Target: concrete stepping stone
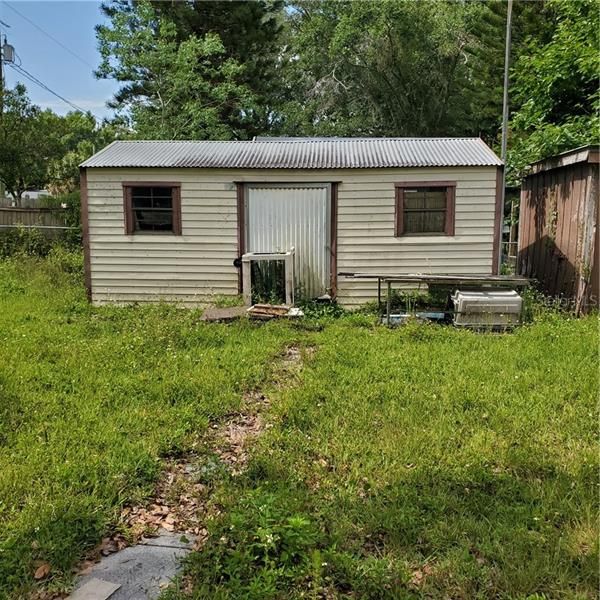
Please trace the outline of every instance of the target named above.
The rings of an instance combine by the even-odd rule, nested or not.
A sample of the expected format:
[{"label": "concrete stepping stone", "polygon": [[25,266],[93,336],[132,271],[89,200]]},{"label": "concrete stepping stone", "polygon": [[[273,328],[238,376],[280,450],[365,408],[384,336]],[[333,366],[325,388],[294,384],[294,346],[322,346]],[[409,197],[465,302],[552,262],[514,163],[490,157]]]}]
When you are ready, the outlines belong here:
[{"label": "concrete stepping stone", "polygon": [[115,591],[119,589],[120,585],[95,578],[91,578],[74,592],[70,597],[71,600],[107,600]]},{"label": "concrete stepping stone", "polygon": [[146,539],[137,545],[129,547],[103,558],[84,575],[80,579],[69,600],[155,600],[179,570],[183,558],[190,552],[194,540],[188,535],[164,532],[157,537]]}]

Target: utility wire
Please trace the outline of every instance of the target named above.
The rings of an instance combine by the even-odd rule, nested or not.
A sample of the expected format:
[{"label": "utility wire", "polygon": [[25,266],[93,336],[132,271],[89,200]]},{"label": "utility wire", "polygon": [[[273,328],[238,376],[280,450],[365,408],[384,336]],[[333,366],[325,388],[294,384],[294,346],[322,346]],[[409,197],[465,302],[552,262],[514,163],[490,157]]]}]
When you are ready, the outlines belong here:
[{"label": "utility wire", "polygon": [[5,63],[10,67],[34,83],[38,85],[58,98],[76,110],[80,112],[85,114],[87,112],[85,110],[75,104],[54,91],[36,77],[21,67],[12,63]]},{"label": "utility wire", "polygon": [[61,47],[79,61],[92,69],[96,68],[82,58],[75,52],[68,47],[59,40],[46,31],[17,9],[5,0],[4,3],[5,5],[25,20],[42,33]]}]

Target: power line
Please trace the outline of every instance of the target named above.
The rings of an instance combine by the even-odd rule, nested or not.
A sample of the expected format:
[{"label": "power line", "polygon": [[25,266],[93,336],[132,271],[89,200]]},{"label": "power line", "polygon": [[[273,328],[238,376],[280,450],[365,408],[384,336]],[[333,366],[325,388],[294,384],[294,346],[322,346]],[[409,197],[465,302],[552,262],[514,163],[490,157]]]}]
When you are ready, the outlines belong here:
[{"label": "power line", "polygon": [[76,110],[80,112],[85,114],[86,111],[72,102],[62,96],[50,88],[40,80],[20,66],[13,63],[5,63],[10,67],[34,83],[38,85],[58,98]]},{"label": "power line", "polygon": [[61,47],[79,61],[83,64],[91,68],[91,69],[95,69],[95,67],[83,59],[76,53],[56,38],[39,26],[29,18],[18,10],[5,0],[4,3],[5,5],[25,20],[42,33]]}]

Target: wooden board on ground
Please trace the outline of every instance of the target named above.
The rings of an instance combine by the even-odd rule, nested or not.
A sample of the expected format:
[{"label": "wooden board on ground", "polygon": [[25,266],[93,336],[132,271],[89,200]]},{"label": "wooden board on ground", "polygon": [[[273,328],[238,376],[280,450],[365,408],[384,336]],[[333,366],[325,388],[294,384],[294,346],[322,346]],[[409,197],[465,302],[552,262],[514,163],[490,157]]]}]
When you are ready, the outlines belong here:
[{"label": "wooden board on ground", "polygon": [[247,308],[244,306],[235,306],[237,307],[217,308],[207,308],[203,313],[200,319],[201,321],[218,322],[227,322],[239,319],[247,316]]}]

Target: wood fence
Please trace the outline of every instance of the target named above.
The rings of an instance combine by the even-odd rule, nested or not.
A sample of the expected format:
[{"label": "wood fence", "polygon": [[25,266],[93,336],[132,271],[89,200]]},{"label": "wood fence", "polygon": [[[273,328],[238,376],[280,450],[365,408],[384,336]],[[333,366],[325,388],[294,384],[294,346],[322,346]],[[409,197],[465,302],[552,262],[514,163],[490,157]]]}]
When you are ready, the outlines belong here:
[{"label": "wood fence", "polygon": [[29,228],[52,229],[67,229],[66,217],[64,209],[45,208],[19,208],[12,207],[8,208],[0,208],[0,229],[7,229],[23,226]]}]

